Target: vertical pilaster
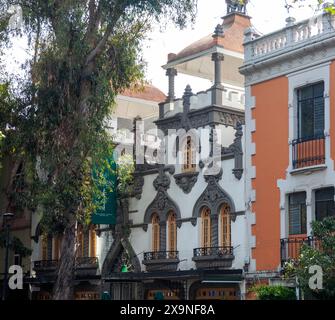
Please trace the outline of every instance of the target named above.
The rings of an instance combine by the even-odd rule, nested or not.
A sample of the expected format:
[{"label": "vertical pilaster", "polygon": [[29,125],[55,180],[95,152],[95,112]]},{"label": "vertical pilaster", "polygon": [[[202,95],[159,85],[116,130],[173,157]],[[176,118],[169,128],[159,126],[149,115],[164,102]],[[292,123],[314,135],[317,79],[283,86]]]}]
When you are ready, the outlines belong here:
[{"label": "vertical pilaster", "polygon": [[212,104],[215,105],[222,105],[222,94],[223,88],[221,80],[222,78],[221,70],[222,68],[222,61],[224,61],[224,55],[221,53],[216,52],[212,54],[212,60],[214,63],[214,84],[212,88]]}]

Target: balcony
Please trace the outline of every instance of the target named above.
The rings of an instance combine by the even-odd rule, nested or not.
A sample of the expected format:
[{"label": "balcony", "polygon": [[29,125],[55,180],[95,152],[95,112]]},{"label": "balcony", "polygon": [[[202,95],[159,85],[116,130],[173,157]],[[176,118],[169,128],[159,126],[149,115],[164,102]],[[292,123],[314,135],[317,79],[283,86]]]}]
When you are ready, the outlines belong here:
[{"label": "balcony", "polygon": [[34,266],[33,268],[36,272],[37,273],[41,272],[46,273],[54,273],[58,265],[58,260],[41,260],[39,261],[34,261]]},{"label": "balcony", "polygon": [[143,263],[146,267],[146,270],[150,272],[151,271],[176,271],[179,263],[179,252],[177,251],[157,251],[153,252],[145,252],[144,255]]},{"label": "balcony", "polygon": [[230,268],[234,259],[233,251],[233,247],[229,246],[222,247],[209,247],[195,248],[193,258],[192,260],[195,262],[198,269],[213,268],[219,269]]},{"label": "balcony", "polygon": [[303,245],[307,245],[312,247],[316,249],[320,249],[320,241],[314,237],[309,236],[311,237],[303,237],[285,238],[280,240],[281,260],[281,266],[283,267],[285,263],[293,260],[297,260],[299,256],[301,248]]},{"label": "balcony", "polygon": [[321,136],[306,138],[300,138],[292,141],[292,161],[293,169],[298,169],[316,166],[325,164],[325,138],[323,135]]},{"label": "balcony", "polygon": [[317,37],[324,38],[333,37],[333,29],[335,25],[335,19],[332,15],[324,14],[312,18],[314,19],[307,19],[297,23],[291,19],[291,21],[287,21],[287,27],[263,36],[260,36],[251,30],[246,34],[245,47],[245,60],[249,65],[267,57],[272,57],[276,55],[280,55],[288,49],[306,46],[306,44],[312,43],[313,40]]},{"label": "balcony", "polygon": [[[75,267],[76,275],[85,276],[91,275],[95,275],[99,266],[98,259],[97,257],[77,257],[75,261]],[[59,262],[58,260],[41,260],[39,261],[34,261],[33,266],[34,264],[33,268],[37,274],[42,274],[44,275],[49,274],[54,274],[58,266]]]},{"label": "balcony", "polygon": [[96,275],[98,267],[99,267],[98,258],[96,257],[77,257],[75,261],[75,265],[76,275],[81,275],[85,276],[90,275]]}]

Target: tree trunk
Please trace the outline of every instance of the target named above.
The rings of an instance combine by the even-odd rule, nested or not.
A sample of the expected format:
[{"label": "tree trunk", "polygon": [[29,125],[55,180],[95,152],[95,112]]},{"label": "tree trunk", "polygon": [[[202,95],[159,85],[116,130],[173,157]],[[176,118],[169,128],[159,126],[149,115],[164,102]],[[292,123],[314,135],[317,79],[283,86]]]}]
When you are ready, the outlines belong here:
[{"label": "tree trunk", "polygon": [[72,300],[74,296],[74,288],[75,266],[76,244],[76,221],[74,215],[70,214],[71,218],[65,230],[63,239],[61,247],[61,254],[58,268],[57,273],[56,281],[54,285],[53,292],[53,300]]}]

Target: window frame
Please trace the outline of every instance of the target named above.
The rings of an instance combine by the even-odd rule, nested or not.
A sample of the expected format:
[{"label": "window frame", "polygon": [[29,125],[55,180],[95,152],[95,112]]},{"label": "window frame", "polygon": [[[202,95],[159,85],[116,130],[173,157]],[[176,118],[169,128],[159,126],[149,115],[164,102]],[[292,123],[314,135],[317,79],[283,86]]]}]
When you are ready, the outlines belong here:
[{"label": "window frame", "polygon": [[[335,193],[335,188],[332,186],[329,187],[321,188],[315,190],[314,193],[314,219],[317,221],[322,221],[324,218],[329,217],[335,217],[335,199],[334,201]],[[324,217],[320,219],[321,215],[317,213],[318,211],[318,204],[322,204],[320,203],[327,203],[327,213]],[[323,191],[328,191],[332,190],[332,194],[330,195],[328,199],[318,199],[318,194],[322,192]],[[333,210],[333,214],[329,214],[329,210],[330,211]],[[329,206],[333,208],[331,208],[330,209],[328,205],[331,203],[333,203]],[[323,196],[326,197],[328,196]]]},{"label": "window frame", "polygon": [[[297,138],[300,139],[306,139],[306,140],[319,137],[319,138],[323,136],[324,135],[325,125],[325,93],[324,95],[325,89],[325,82],[322,80],[307,85],[296,88],[297,114]],[[301,117],[302,113],[301,109],[302,107],[302,103],[307,101],[309,100],[313,100],[313,135],[311,136],[306,136],[302,134],[302,119]],[[324,99],[323,100],[323,132],[321,133],[316,134],[315,123],[315,100],[320,98]],[[313,92],[312,98],[306,98],[302,99],[300,98],[301,94],[301,91],[308,88],[312,88]],[[314,92],[316,86],[320,85],[321,83],[323,87],[322,95],[315,95]]]},{"label": "window frame", "polygon": [[211,216],[211,211],[208,207],[204,207],[202,210],[201,215],[201,222],[202,220],[201,229],[201,247],[206,248],[211,248],[212,244]]},{"label": "window frame", "polygon": [[231,217],[230,213],[231,209],[229,205],[225,203],[221,206],[220,211],[220,225],[221,223],[220,230],[220,243],[222,247],[231,247],[232,242],[231,235]]},{"label": "window frame", "polygon": [[[303,235],[307,234],[307,206],[306,204],[307,194],[304,190],[300,192],[296,192],[288,194],[288,232],[289,236]],[[293,231],[293,227],[291,223],[292,219],[291,215],[293,214],[293,210],[292,207],[294,206],[298,206],[299,208],[299,232],[295,232]],[[291,200],[294,196],[299,197],[299,195],[303,195],[304,193],[304,201],[295,200],[295,201]]]},{"label": "window frame", "polygon": [[160,231],[161,233],[160,226],[160,221],[159,217],[157,213],[154,213],[152,216],[151,223],[152,221],[152,251],[155,252],[159,252],[160,250]]},{"label": "window frame", "polygon": [[174,211],[170,211],[168,215],[168,220],[167,218],[168,224],[168,251],[173,252],[173,251],[177,251],[177,231],[176,214]]}]

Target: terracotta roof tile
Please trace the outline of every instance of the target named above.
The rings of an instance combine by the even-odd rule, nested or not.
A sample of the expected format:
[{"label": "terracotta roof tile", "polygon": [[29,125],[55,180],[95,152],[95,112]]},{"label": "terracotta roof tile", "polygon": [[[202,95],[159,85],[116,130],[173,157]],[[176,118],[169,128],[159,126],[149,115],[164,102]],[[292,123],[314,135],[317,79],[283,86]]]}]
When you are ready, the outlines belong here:
[{"label": "terracotta roof tile", "polygon": [[149,101],[160,102],[162,102],[166,100],[166,95],[160,90],[152,85],[148,84],[141,89],[142,88],[136,89],[126,89],[121,95],[133,98],[141,99]]},{"label": "terracotta roof tile", "polygon": [[233,13],[235,14],[230,14],[224,17],[223,24],[222,23],[224,34],[222,37],[217,37],[213,38],[212,34],[209,35],[193,43],[181,51],[177,54],[170,53],[168,56],[168,62],[170,62],[193,55],[211,48],[217,45],[224,47],[226,49],[240,53],[244,53],[243,41],[244,39],[244,33],[245,29],[251,26],[250,17],[241,14]]}]

